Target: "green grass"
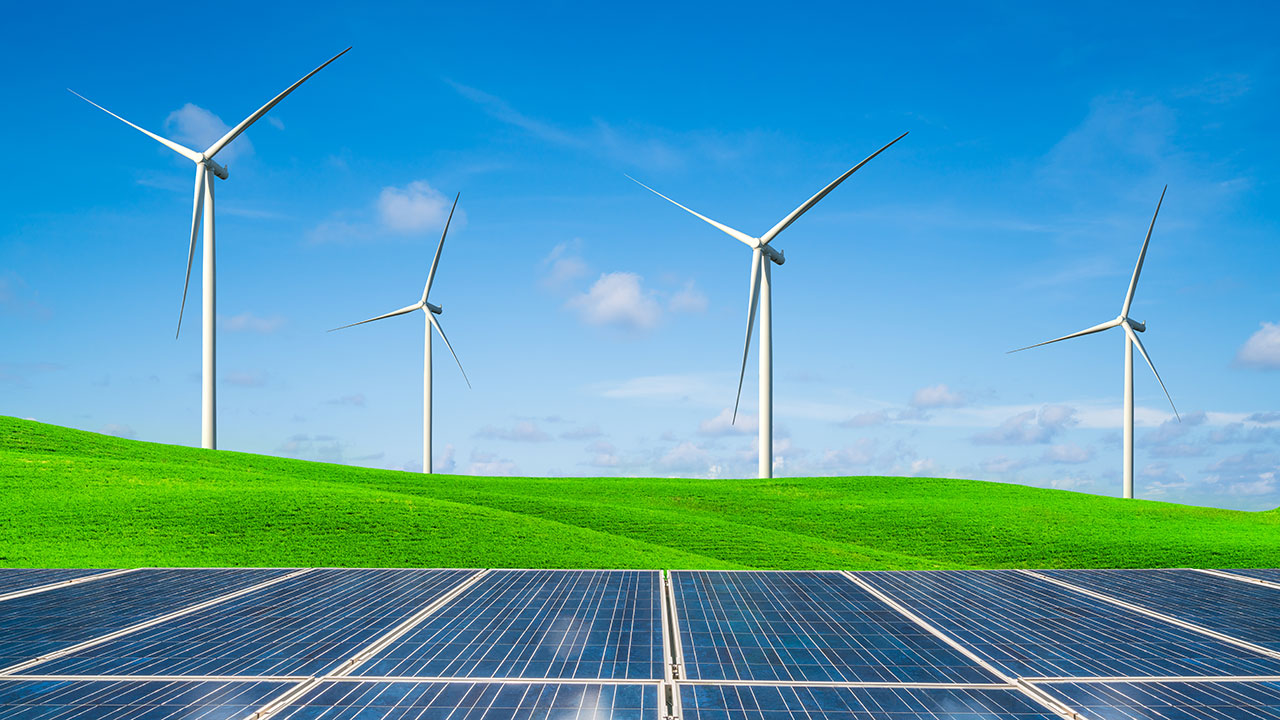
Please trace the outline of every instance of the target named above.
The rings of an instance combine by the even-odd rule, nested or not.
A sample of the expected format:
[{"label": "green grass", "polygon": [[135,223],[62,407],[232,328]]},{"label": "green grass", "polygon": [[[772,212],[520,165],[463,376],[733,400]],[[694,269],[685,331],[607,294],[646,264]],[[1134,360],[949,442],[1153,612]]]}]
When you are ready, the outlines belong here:
[{"label": "green grass", "polygon": [[494,478],[412,474],[132,441],[0,416],[0,567],[278,566],[890,569],[1033,567],[1280,567],[1280,511],[1249,513],[966,480],[870,477],[721,480],[626,478]]}]

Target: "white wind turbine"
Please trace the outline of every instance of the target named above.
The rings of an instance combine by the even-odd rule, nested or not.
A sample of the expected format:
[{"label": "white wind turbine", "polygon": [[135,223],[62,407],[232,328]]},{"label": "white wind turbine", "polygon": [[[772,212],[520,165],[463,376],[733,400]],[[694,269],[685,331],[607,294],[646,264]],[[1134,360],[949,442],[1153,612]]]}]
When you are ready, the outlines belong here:
[{"label": "white wind turbine", "polygon": [[1129,318],[1130,309],[1156,219],[1167,188],[1167,184],[1162,192],[1145,238],[1119,315],[1114,319],[1072,334],[1008,352],[1015,352],[1095,333],[1117,327],[1124,328],[1125,359],[1124,363],[1123,456],[1123,498],[1134,498],[1133,478],[1134,462],[1134,406],[1133,349],[1135,345],[1151,369],[1170,403],[1179,421],[1180,417],[1166,388],[1137,334],[1146,330],[1145,324]]},{"label": "white wind turbine", "polygon": [[749,281],[750,285],[748,319],[741,370],[733,417],[735,423],[758,303],[760,310],[759,398],[758,446],[759,451],[758,474],[760,478],[771,478],[773,473],[772,440],[772,347],[771,324],[771,274],[769,261],[781,265],[785,262],[784,254],[768,245],[774,238],[845,180],[869,161],[908,134],[903,133],[836,179],[758,238],[753,237],[697,213],[629,176],[636,183],[701,219],[752,248],[753,255]]},{"label": "white wind turbine", "polygon": [[175,339],[180,332],[198,230],[203,213],[203,265],[202,406],[201,439],[203,449],[216,449],[216,338],[215,235],[213,177],[225,180],[229,177],[228,169],[214,160],[214,156],[305,81],[352,48],[348,47],[289,87],[240,123],[202,152],[197,152],[146,130],[109,111],[69,89],[75,95],[178,153],[195,163],[195,184],[190,242],[183,296]]},{"label": "white wind turbine", "polygon": [[421,309],[426,316],[424,349],[423,420],[423,473],[432,473],[432,432],[431,428],[432,414],[432,326],[439,333],[457,364],[469,388],[471,387],[464,369],[435,316],[444,312],[441,307],[428,302],[428,297],[440,259],[441,253],[454,210],[458,201],[459,193],[451,210],[432,262],[421,298],[417,303],[370,319],[332,329],[330,332],[412,312]]}]

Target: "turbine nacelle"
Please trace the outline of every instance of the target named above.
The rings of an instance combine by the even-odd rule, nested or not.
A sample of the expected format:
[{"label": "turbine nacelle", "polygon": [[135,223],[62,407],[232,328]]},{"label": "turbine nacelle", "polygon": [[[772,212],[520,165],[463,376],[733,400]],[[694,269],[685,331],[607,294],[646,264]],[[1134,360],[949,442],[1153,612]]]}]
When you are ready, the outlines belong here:
[{"label": "turbine nacelle", "polygon": [[784,252],[776,250],[773,247],[766,243],[763,242],[758,246],[763,255],[776,264],[780,266],[785,263],[785,256]]},{"label": "turbine nacelle", "polygon": [[428,311],[436,315],[440,315],[443,311],[442,306],[438,306],[428,302],[423,301],[423,307],[424,311]]},{"label": "turbine nacelle", "polygon": [[214,161],[211,157],[204,156],[200,163],[207,167],[212,173],[220,179],[227,180],[229,176],[228,168]]},{"label": "turbine nacelle", "polygon": [[1130,318],[1123,318],[1125,323],[1136,332],[1145,332],[1146,327],[1145,323],[1133,320]]}]

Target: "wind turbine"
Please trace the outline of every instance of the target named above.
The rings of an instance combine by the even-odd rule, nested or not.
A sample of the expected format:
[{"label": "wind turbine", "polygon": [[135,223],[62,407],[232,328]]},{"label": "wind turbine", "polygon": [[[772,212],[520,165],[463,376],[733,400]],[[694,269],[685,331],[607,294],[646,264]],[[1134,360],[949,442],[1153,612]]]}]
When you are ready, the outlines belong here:
[{"label": "wind turbine", "polygon": [[753,250],[749,282],[750,287],[747,328],[739,382],[732,423],[736,423],[736,419],[752,332],[758,303],[760,315],[759,385],[758,462],[758,474],[760,478],[771,478],[773,471],[772,444],[772,346],[771,323],[771,274],[769,261],[781,265],[785,262],[784,254],[768,245],[774,238],[865,164],[908,134],[903,133],[840,176],[784,218],[758,239],[699,214],[633,178],[629,179],[747,245]]},{"label": "wind turbine", "polygon": [[471,387],[461,363],[448,340],[436,316],[444,312],[441,307],[428,302],[428,297],[438,265],[446,235],[459,197],[459,192],[451,210],[432,262],[421,298],[417,303],[370,319],[332,329],[330,332],[408,313],[421,309],[426,316],[424,349],[423,420],[423,473],[432,473],[432,433],[431,429],[432,413],[432,326],[439,333],[457,364],[469,388]]},{"label": "wind turbine", "polygon": [[352,48],[348,47],[289,87],[240,123],[202,152],[195,151],[143,129],[69,89],[73,94],[162,144],[195,163],[195,183],[189,252],[183,295],[175,339],[180,331],[198,231],[203,211],[203,263],[202,407],[201,440],[203,449],[216,449],[216,336],[215,237],[213,177],[225,180],[229,177],[228,169],[213,159],[220,151],[305,81]]},{"label": "wind turbine", "polygon": [[1072,334],[1008,352],[1015,352],[1095,333],[1117,327],[1123,328],[1125,351],[1124,369],[1123,450],[1123,497],[1131,499],[1134,495],[1133,479],[1134,461],[1134,406],[1133,349],[1135,345],[1151,369],[1170,403],[1180,423],[1180,417],[1166,388],[1137,334],[1145,331],[1145,324],[1131,319],[1129,313],[1156,219],[1166,191],[1167,184],[1162,192],[1145,238],[1119,315],[1114,319]]}]

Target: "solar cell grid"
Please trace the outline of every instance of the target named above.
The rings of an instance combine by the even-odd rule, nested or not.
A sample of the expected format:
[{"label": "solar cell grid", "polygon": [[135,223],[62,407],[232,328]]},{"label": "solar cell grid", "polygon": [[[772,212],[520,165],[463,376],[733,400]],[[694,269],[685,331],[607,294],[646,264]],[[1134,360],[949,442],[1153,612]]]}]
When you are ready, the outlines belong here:
[{"label": "solar cell grid", "polygon": [[658,679],[663,678],[663,655],[660,581],[657,571],[571,571],[509,570],[492,572],[363,665],[354,673],[361,676]]},{"label": "solar cell grid", "polygon": [[1233,574],[1271,582],[1280,584],[1280,569],[1232,569],[1223,571]]},{"label": "solar cell grid", "polygon": [[678,614],[686,677],[693,680],[751,680],[867,682],[997,682],[1001,680],[836,572],[729,572],[673,571],[671,575]]},{"label": "solar cell grid", "polygon": [[243,717],[289,687],[290,683],[262,682],[89,681],[74,680],[32,681],[0,680],[0,718],[35,720],[88,720],[93,718],[164,720],[220,720]]},{"label": "solar cell grid", "polygon": [[274,719],[285,720],[322,717],[326,720],[388,720],[403,718],[465,718],[469,720],[559,719],[605,720],[658,720],[659,693],[657,684],[638,685],[528,683],[408,682],[328,682],[321,684],[282,710]]},{"label": "solar cell grid", "polygon": [[1046,575],[1240,639],[1280,651],[1280,589],[1230,579],[1186,569],[1156,569],[1152,570],[1057,570],[1039,571]]},{"label": "solar cell grid", "polygon": [[86,583],[78,584],[0,602],[0,668],[71,646],[180,609],[286,574],[291,571],[278,569],[147,569]]},{"label": "solar cell grid", "polygon": [[680,688],[683,720],[781,720],[807,718],[835,720],[903,720],[949,718],[972,720],[1059,720],[1056,716],[1015,690],[958,688],[946,689],[855,687],[685,685]]},{"label": "solar cell grid", "polygon": [[103,573],[109,571],[90,569],[0,569],[0,595],[7,594],[64,581]]},{"label": "solar cell grid", "polygon": [[24,674],[55,675],[307,675],[321,673],[340,663],[477,572],[473,570],[425,570],[325,569],[314,571],[210,607],[24,670]]},{"label": "solar cell grid", "polygon": [[1131,682],[1127,683],[1050,683],[1037,686],[1092,720],[1130,720],[1137,718],[1188,720],[1195,718],[1212,718],[1216,720],[1280,720],[1280,682]]},{"label": "solar cell grid", "polygon": [[861,572],[855,574],[1010,675],[1025,677],[1179,676],[1280,675],[1279,660],[1072,591],[1016,571],[943,571],[939,572]]}]

